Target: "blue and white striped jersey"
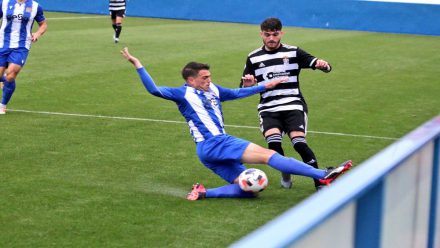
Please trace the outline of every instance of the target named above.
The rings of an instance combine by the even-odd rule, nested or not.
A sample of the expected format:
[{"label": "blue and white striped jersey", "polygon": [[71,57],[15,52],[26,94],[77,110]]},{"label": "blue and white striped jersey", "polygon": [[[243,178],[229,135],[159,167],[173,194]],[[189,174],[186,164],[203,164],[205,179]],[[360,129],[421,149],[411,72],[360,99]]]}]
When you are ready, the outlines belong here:
[{"label": "blue and white striped jersey", "polygon": [[179,110],[188,123],[191,135],[196,143],[200,142],[218,135],[225,134],[224,123],[221,102],[231,100],[242,98],[265,91],[265,85],[246,88],[232,89],[224,88],[211,83],[208,92],[198,90],[186,84],[180,87],[175,88],[167,87],[157,87],[152,79],[144,68],[139,68],[137,71],[146,89],[152,94],[158,97],[173,101],[177,104]]},{"label": "blue and white striped jersey", "polygon": [[37,2],[30,0],[20,3],[15,0],[3,0],[1,4],[0,15],[2,22],[0,29],[0,48],[23,48],[30,49],[31,43],[31,33],[34,20],[39,23],[45,20],[42,7]]}]

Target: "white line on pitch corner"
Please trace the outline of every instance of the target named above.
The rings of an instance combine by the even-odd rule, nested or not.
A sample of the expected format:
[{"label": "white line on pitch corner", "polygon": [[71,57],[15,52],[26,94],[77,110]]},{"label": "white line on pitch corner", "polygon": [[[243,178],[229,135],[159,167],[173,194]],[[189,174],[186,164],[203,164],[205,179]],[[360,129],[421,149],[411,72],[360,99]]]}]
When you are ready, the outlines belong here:
[{"label": "white line on pitch corner", "polygon": [[[96,118],[105,119],[129,120],[136,121],[155,122],[170,123],[183,124],[187,124],[186,122],[182,121],[165,120],[157,119],[142,118],[130,117],[110,116],[98,115],[82,114],[70,113],[54,112],[42,111],[22,110],[16,109],[8,109],[8,111],[15,112],[19,112],[36,114],[49,115],[69,116],[78,117]],[[385,137],[381,136],[361,135],[353,134],[337,133],[333,132],[311,131],[307,131],[310,133],[323,134],[327,135],[344,136],[364,138],[378,139],[389,140],[396,140],[399,138]],[[226,127],[235,128],[258,129],[259,127],[252,126],[236,125],[225,125]]]}]

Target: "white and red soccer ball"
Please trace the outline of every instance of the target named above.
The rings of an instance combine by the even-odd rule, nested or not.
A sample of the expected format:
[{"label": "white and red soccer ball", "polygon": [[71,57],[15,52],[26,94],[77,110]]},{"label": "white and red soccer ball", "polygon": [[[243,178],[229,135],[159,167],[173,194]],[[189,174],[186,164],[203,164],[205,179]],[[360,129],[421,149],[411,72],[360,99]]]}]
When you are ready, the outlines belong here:
[{"label": "white and red soccer ball", "polygon": [[239,185],[242,190],[248,192],[260,192],[264,190],[268,185],[268,179],[266,174],[261,170],[253,168],[249,168],[244,171],[240,174],[238,179],[239,181]]}]

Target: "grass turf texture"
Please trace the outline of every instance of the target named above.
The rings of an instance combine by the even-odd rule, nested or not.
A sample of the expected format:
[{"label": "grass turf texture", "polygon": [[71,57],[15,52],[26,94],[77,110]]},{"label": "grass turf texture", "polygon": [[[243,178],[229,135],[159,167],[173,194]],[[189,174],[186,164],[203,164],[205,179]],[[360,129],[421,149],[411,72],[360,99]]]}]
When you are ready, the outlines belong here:
[{"label": "grass turf texture", "polygon": [[[213,81],[227,87],[237,87],[247,53],[261,45],[258,26],[254,25],[134,18],[125,18],[120,44],[113,44],[110,19],[100,16],[90,19],[58,19],[85,16],[65,13],[47,13],[49,29],[45,36],[33,46],[28,60],[17,81],[17,90],[9,106],[12,112],[0,117],[0,155],[0,245],[9,247],[225,247],[298,203],[314,192],[311,179],[295,177],[294,189],[284,190],[279,187],[279,173],[272,169],[259,165],[269,176],[269,186],[256,200],[222,199],[190,202],[183,199],[193,183],[200,182],[209,188],[220,186],[225,183],[201,165],[195,154],[195,148],[185,124],[37,114],[12,111],[27,110],[130,117],[183,121],[174,104],[149,95],[142,86],[132,66],[120,57],[119,50],[127,45],[134,55],[140,58],[158,85],[181,86],[180,70],[187,61],[205,62],[212,66]],[[307,70],[301,73],[302,90],[309,104],[309,130],[315,131],[390,137],[399,138],[439,113],[440,91],[438,64],[440,60],[440,37],[293,28],[286,27],[283,42],[298,46],[333,63],[334,71],[329,74]],[[336,164],[351,158],[356,165],[390,144],[393,140],[331,135],[310,132],[308,139],[322,166]],[[224,104],[225,123],[231,125],[259,126],[256,111],[258,96]],[[258,129],[227,127],[229,133],[266,146]],[[298,157],[286,140],[284,145],[287,155]]]}]

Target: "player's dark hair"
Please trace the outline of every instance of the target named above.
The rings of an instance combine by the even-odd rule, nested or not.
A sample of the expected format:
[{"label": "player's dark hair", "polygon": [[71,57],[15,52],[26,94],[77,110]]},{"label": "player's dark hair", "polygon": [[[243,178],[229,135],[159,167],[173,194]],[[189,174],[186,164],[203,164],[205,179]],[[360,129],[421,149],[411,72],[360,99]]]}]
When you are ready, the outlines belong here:
[{"label": "player's dark hair", "polygon": [[187,80],[190,77],[196,77],[198,74],[200,70],[209,70],[210,68],[211,67],[207,64],[200,63],[196,62],[189,62],[182,70],[181,74],[182,74],[183,79]]},{"label": "player's dark hair", "polygon": [[272,17],[265,19],[260,25],[261,32],[262,31],[278,31],[282,30],[282,25],[281,21],[277,18],[273,17]]}]

